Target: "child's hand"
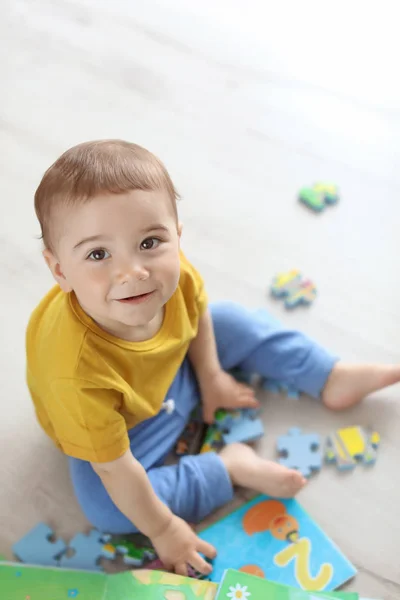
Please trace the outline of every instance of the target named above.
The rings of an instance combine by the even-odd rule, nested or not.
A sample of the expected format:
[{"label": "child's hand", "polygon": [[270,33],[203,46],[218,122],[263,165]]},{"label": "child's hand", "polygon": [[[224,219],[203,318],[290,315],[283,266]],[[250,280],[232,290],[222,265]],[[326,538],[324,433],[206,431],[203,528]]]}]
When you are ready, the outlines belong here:
[{"label": "child's hand", "polygon": [[212,560],[216,555],[216,551],[214,547],[205,541],[200,539],[186,522],[174,514],[166,529],[160,534],[151,540],[160,559],[168,570],[172,570],[181,575],[187,575],[187,566],[188,564],[201,573],[209,574],[213,568],[200,556],[199,551]]},{"label": "child's hand", "polygon": [[254,390],[248,386],[237,382],[234,378],[221,369],[211,376],[200,382],[200,386],[202,397],[204,421],[209,424],[214,423],[214,415],[217,409],[222,408],[228,409],[251,408],[258,408],[259,404],[254,395]]}]

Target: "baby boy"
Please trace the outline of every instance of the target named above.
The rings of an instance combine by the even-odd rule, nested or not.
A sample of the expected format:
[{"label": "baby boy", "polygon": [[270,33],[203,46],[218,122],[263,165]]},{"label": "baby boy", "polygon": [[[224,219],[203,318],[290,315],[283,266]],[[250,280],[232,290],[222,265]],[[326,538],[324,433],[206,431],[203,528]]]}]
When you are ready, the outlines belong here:
[{"label": "baby boy", "polygon": [[284,381],[302,391],[321,400],[330,409],[342,409],[360,401],[365,395],[400,380],[400,366],[344,364],[302,333],[285,329],[264,311],[253,312],[229,301],[208,306],[203,280],[179,248],[182,229],[177,213],[177,192],[163,164],[153,154],[137,145],[116,139],[84,143],[68,150],[47,170],[35,194],[35,209],[41,226],[45,259],[57,283],[34,310],[27,331],[27,381],[40,424],[57,446],[68,456],[72,481],[78,501],[90,522],[102,531],[121,534],[139,530],[151,539],[163,563],[178,573],[187,574],[187,564],[206,574],[211,569],[202,556],[213,558],[216,549],[198,538],[187,522],[196,522],[232,498],[235,484],[276,497],[291,497],[306,483],[301,474],[259,457],[248,445],[228,444],[221,452],[184,457],[175,465],[164,464],[196,405],[201,403],[205,422],[211,423],[217,408],[258,407],[253,390],[235,380],[226,372],[235,367]]}]

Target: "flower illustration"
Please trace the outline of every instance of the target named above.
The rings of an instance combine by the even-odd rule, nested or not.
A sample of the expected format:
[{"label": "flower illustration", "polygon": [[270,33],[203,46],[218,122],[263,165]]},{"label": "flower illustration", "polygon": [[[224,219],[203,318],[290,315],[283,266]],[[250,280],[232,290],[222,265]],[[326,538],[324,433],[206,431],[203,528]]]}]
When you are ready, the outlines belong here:
[{"label": "flower illustration", "polygon": [[238,582],[235,587],[231,586],[230,586],[229,590],[230,590],[228,594],[227,592],[227,597],[231,599],[232,600],[245,600],[251,596],[251,593],[247,591],[247,586],[241,586]]}]

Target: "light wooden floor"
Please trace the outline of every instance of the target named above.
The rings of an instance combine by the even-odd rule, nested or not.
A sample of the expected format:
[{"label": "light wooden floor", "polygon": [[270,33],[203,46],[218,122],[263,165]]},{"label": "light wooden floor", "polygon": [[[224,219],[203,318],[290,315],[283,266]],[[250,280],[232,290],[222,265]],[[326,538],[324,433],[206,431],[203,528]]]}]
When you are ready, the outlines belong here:
[{"label": "light wooden floor", "polygon": [[[164,159],[183,197],[184,249],[205,275],[211,299],[230,298],[254,307],[265,306],[290,326],[301,328],[348,360],[398,361],[400,357],[400,288],[398,280],[400,96],[398,72],[399,41],[395,3],[377,2],[291,2],[209,0],[195,3],[173,0],[132,2],[97,0],[4,0],[0,8],[1,70],[0,117],[0,178],[2,217],[0,224],[1,314],[0,523],[0,552],[10,556],[10,545],[41,519],[51,524],[60,535],[70,535],[87,526],[72,495],[65,459],[50,445],[35,422],[24,380],[24,330],[30,311],[52,282],[41,259],[31,198],[44,170],[65,148],[84,140],[105,137],[123,137],[146,146]],[[367,596],[392,600],[400,598],[399,519],[400,391],[399,385],[365,401],[364,405],[344,414],[330,414],[312,401],[295,402],[266,395],[265,420],[268,432],[260,451],[272,457],[275,437],[294,424],[325,433],[340,425],[371,424],[382,433],[383,443],[375,470],[343,476],[326,467],[299,497],[305,507],[360,569],[350,587]],[[265,293],[273,274],[296,266],[318,283],[319,297],[312,309],[287,313]],[[342,204],[317,217],[295,202],[298,188],[321,179],[340,183]]]}]

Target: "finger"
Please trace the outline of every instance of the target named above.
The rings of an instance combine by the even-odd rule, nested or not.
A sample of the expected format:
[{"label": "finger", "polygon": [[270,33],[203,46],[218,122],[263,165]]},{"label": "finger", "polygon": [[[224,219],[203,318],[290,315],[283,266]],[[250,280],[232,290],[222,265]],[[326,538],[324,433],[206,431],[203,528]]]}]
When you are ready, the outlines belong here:
[{"label": "finger", "polygon": [[197,539],[196,550],[198,551],[208,558],[212,559],[216,557],[217,553],[216,548],[211,544],[200,538]]},{"label": "finger", "polygon": [[189,562],[190,565],[197,571],[202,574],[207,575],[212,572],[212,567],[205,559],[201,557],[198,553],[194,552],[194,553],[190,555]]},{"label": "finger", "polygon": [[238,396],[240,398],[248,398],[255,399],[255,394],[253,390],[251,391],[244,391],[239,393]]},{"label": "finger", "polygon": [[237,387],[241,390],[245,390],[250,391],[254,393],[254,389],[250,386],[246,384],[239,382],[235,382]]},{"label": "finger", "polygon": [[177,563],[174,569],[176,574],[185,576],[186,578],[188,575],[187,564],[183,563]]},{"label": "finger", "polygon": [[206,424],[213,424],[215,419],[214,420],[215,410],[211,408],[203,408],[203,419]]},{"label": "finger", "polygon": [[260,406],[259,401],[258,403],[257,399],[244,396],[242,397],[237,398],[236,402],[236,406],[239,408],[259,408]]}]

